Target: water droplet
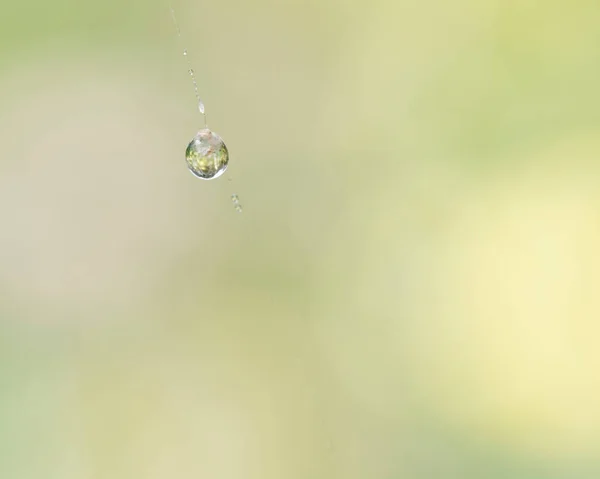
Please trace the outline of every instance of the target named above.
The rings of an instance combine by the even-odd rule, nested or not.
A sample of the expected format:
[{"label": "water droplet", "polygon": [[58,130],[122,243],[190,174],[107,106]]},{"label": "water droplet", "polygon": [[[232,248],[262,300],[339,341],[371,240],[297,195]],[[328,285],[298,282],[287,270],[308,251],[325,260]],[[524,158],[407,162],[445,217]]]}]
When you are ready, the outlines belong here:
[{"label": "water droplet", "polygon": [[205,107],[202,101],[199,101],[198,106],[200,112],[203,116],[205,113]]},{"label": "water droplet", "polygon": [[188,54],[187,50],[184,50],[183,53],[184,56],[187,56]]},{"label": "water droplet", "polygon": [[194,75],[194,71],[193,69],[189,69],[188,72],[190,75],[191,76],[193,77]]},{"label": "water droplet", "polygon": [[227,168],[229,160],[228,150],[222,139],[217,134],[206,128],[199,131],[194,138],[189,144],[186,150],[186,159],[188,167],[195,176],[201,179],[208,180],[215,179],[222,175]]},{"label": "water droplet", "polygon": [[235,208],[236,212],[241,213],[243,210],[241,205],[239,202],[239,198],[237,194],[232,194],[231,197],[232,201],[234,205],[234,210]]}]

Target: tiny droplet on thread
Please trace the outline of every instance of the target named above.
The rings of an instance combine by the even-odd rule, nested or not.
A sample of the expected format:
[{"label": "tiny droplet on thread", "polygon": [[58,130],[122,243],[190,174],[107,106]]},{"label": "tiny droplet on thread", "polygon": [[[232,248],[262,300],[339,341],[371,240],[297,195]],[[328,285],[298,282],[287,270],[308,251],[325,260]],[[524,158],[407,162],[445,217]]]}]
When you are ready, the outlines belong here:
[{"label": "tiny droplet on thread", "polygon": [[188,54],[187,50],[184,50],[183,53],[184,56],[187,56]]},{"label": "tiny droplet on thread", "polygon": [[204,115],[205,113],[205,107],[202,101],[199,101],[198,106],[200,113]]},{"label": "tiny droplet on thread", "polygon": [[243,209],[240,203],[239,202],[239,198],[237,194],[233,194],[231,195],[232,203],[233,201],[235,211],[239,213],[242,213]]}]

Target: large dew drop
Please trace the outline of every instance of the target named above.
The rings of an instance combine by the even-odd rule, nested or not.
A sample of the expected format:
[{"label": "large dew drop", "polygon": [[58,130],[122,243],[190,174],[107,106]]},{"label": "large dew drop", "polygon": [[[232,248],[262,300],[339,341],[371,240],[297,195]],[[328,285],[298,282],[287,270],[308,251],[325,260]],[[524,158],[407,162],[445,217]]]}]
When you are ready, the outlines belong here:
[{"label": "large dew drop", "polygon": [[201,179],[208,180],[215,179],[222,175],[227,168],[229,160],[228,150],[222,139],[216,134],[207,128],[199,131],[194,138],[189,144],[186,150],[186,159],[188,167],[195,176]]}]

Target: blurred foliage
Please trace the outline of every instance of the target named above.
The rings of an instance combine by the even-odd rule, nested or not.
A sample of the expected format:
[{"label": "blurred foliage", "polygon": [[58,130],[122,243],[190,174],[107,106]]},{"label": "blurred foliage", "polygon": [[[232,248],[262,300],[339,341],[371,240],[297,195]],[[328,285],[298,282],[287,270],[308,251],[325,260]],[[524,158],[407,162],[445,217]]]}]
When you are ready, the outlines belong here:
[{"label": "blurred foliage", "polygon": [[[599,209],[600,85],[600,9],[595,1],[375,1],[368,4],[342,0],[179,2],[174,3],[207,110],[209,125],[225,139],[231,155],[230,174],[214,182],[200,182],[187,173],[183,153],[201,122],[167,2],[33,2],[4,4],[0,20],[0,478],[172,478],[461,478],[592,479],[600,475],[600,384],[597,379],[600,300]],[[229,197],[238,193],[245,213],[236,215]]]}]

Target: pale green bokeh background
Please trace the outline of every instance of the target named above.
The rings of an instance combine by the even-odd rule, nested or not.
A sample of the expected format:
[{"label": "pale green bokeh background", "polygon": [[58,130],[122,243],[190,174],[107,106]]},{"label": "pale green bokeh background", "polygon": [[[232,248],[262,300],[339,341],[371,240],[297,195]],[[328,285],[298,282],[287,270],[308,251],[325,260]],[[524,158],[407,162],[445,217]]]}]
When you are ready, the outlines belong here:
[{"label": "pale green bokeh background", "polygon": [[[257,479],[465,479],[474,478],[572,479],[600,477],[600,166],[600,7],[596,1],[340,1],[176,2],[176,8],[212,128],[225,138],[231,154],[230,181],[200,182],[187,172],[182,153],[201,122],[166,2],[32,2],[3,3],[0,18],[0,477],[10,479],[166,478]],[[239,193],[245,212],[237,216],[228,196]]]}]

